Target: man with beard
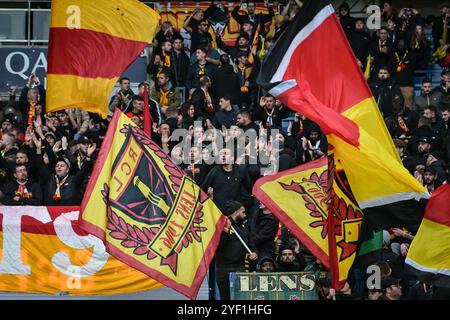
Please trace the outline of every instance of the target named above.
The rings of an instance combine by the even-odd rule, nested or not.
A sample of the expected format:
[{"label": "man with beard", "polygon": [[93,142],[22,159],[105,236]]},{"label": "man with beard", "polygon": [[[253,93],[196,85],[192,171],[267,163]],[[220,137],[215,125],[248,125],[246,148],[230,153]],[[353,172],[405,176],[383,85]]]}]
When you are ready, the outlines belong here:
[{"label": "man with beard", "polygon": [[400,88],[396,83],[395,80],[391,79],[390,74],[388,67],[384,66],[379,69],[378,73],[378,77],[377,81],[371,84],[371,89],[374,97],[377,103],[384,118],[393,115],[392,106],[393,97],[398,96],[403,97]]},{"label": "man with beard", "polygon": [[199,81],[200,87],[194,90],[191,96],[191,102],[195,107],[197,114],[202,116],[205,120],[206,118],[213,119],[215,112],[215,102],[214,98],[211,93],[211,79],[207,76],[202,76]]},{"label": "man with beard", "polygon": [[277,267],[277,271],[280,272],[298,272],[303,271],[306,265],[304,261],[297,261],[294,249],[293,248],[289,246],[285,246],[280,249],[279,262],[278,260]]},{"label": "man with beard", "polygon": [[437,188],[441,185],[440,184],[437,180],[437,175],[436,170],[432,167],[427,167],[424,172],[424,184],[429,194],[432,194],[436,188]]},{"label": "man with beard", "polygon": [[184,39],[180,36],[174,37],[173,46],[173,53],[172,51],[174,65],[175,79],[175,83],[174,83],[176,87],[184,87],[186,84],[186,78],[189,66],[190,66],[190,60],[184,49],[184,45],[183,43]]},{"label": "man with beard", "polygon": [[424,117],[428,119],[430,123],[431,133],[431,151],[440,151],[442,143],[442,134],[444,127],[444,123],[440,116],[437,112],[437,108],[434,106],[426,106],[424,109]]},{"label": "man with beard", "polygon": [[267,94],[261,97],[259,105],[255,109],[253,113],[253,120],[257,121],[261,121],[264,128],[267,129],[281,129],[282,125],[282,119],[287,118],[290,114],[290,110],[283,105],[277,102],[277,101],[271,94]]},{"label": "man with beard", "polygon": [[[221,300],[230,300],[230,294],[229,289],[230,287],[229,276],[230,272],[245,272],[245,262],[247,258],[251,261],[256,261],[258,257],[255,251],[254,244],[249,231],[245,223],[246,217],[245,208],[240,202],[229,200],[225,205],[222,212],[228,217],[226,225],[222,233],[219,245],[217,249],[215,258],[216,266],[216,280],[219,288]],[[252,252],[251,254],[248,253],[241,241],[237,236],[235,232],[239,234],[240,238],[245,242]]]},{"label": "man with beard", "polygon": [[170,80],[170,73],[168,69],[163,69],[157,76],[158,83],[152,89],[150,93],[150,97],[158,102],[162,113],[164,114],[168,107],[177,108],[181,105],[180,104],[181,98],[179,90],[175,88]]},{"label": "man with beard", "polygon": [[400,283],[402,281],[399,279],[393,278],[389,276],[382,279],[382,289],[384,294],[383,295],[379,300],[401,300],[402,292],[402,287]]},{"label": "man with beard", "polygon": [[256,137],[259,133],[259,128],[257,124],[253,121],[252,122],[251,113],[247,110],[239,110],[236,114],[236,119],[238,127],[243,130],[244,133],[250,130],[256,131],[255,132]]},{"label": "man with beard", "polygon": [[433,91],[432,79],[426,78],[422,82],[421,92],[420,96],[416,96],[414,99],[414,105],[413,109],[421,115],[422,115],[426,106],[431,105],[436,106],[439,111],[442,101],[442,93],[438,91]]},{"label": "man with beard", "polygon": [[409,156],[405,161],[405,165],[411,174],[415,175],[419,172],[424,170],[427,158],[431,148],[430,138],[426,136],[418,138],[417,145],[417,154]]},{"label": "man with beard", "polygon": [[5,188],[5,199],[1,202],[6,205],[21,205],[19,206],[28,205],[37,206],[42,204],[42,195],[41,188],[38,183],[29,180],[28,175],[28,170],[26,165],[22,164],[17,164],[14,171],[14,176],[15,180],[9,183]]},{"label": "man with beard", "polygon": [[297,157],[300,161],[300,163],[305,163],[316,159],[322,157],[327,154],[328,144],[326,138],[323,134],[319,126],[315,123],[310,125],[311,126],[306,136],[301,138],[301,143],[298,144],[297,149]]},{"label": "man with beard", "polygon": [[203,19],[198,26],[198,28],[192,33],[191,44],[191,52],[195,52],[196,49],[209,47],[207,46],[212,43],[213,39],[209,31],[210,26],[208,21],[207,19]]},{"label": "man with beard", "polygon": [[220,35],[216,35],[217,44],[220,49],[224,51],[231,56],[233,60],[236,60],[240,54],[241,53],[245,54],[248,57],[251,51],[250,44],[250,39],[248,35],[242,34],[237,37],[235,46],[229,46],[224,43]]}]

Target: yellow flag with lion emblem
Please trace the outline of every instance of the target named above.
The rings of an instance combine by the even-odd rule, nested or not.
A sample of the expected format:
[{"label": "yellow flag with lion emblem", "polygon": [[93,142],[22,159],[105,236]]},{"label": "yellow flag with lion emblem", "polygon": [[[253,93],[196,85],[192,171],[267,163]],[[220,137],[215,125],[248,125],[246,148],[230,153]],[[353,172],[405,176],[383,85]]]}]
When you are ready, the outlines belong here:
[{"label": "yellow flag with lion emblem", "polygon": [[80,227],[104,241],[107,251],[116,258],[190,298],[195,299],[218,245],[226,218],[207,196],[143,131],[138,128],[121,112],[117,110],[112,119],[81,206]]},{"label": "yellow flag with lion emblem", "polygon": [[259,179],[254,186],[253,193],[291,232],[326,267],[330,270],[332,287],[339,290],[344,287],[350,269],[356,257],[361,224],[363,216],[362,211],[358,208],[341,169],[335,166],[333,158],[324,157],[303,165],[269,176]]}]

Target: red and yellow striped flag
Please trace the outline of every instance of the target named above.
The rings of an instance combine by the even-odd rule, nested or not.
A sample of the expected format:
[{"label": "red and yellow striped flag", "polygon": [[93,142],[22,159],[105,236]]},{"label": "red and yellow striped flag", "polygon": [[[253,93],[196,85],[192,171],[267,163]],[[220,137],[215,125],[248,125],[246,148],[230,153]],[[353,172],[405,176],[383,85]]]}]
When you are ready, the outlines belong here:
[{"label": "red and yellow striped flag", "polygon": [[153,38],[157,30],[160,18],[156,12],[144,4],[136,0],[100,0],[96,1],[84,0],[53,0],[52,4],[47,77],[48,85],[46,100],[47,108],[49,112],[75,107],[107,116],[109,95],[119,77],[136,58]]},{"label": "red and yellow striped flag", "polygon": [[410,266],[410,270],[422,281],[430,281],[436,286],[450,288],[450,188],[450,184],[446,183],[434,191],[425,209],[425,215],[417,234],[411,244],[405,263]]}]

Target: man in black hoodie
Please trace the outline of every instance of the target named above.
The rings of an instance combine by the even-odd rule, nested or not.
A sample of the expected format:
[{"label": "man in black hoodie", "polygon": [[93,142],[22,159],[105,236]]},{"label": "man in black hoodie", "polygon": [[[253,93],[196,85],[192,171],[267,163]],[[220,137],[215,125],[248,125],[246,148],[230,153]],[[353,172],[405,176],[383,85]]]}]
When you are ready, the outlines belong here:
[{"label": "man in black hoodie", "polygon": [[[229,276],[230,272],[245,272],[245,262],[247,258],[252,261],[256,261],[258,257],[255,251],[255,247],[249,231],[245,223],[246,217],[245,208],[240,202],[229,200],[226,204],[223,213],[228,216],[227,222],[222,234],[215,258],[216,266],[216,278],[220,293],[220,300],[229,300],[230,296],[229,287],[230,287]],[[249,254],[241,241],[238,237],[235,232],[239,234],[240,238],[245,242],[253,253]]]},{"label": "man in black hoodie", "polygon": [[218,68],[213,78],[211,91],[215,97],[222,97],[228,95],[231,100],[231,104],[234,106],[240,106],[240,91],[239,78],[230,64],[230,60],[229,55],[225,54],[220,56],[220,62],[221,64]]},{"label": "man in black hoodie", "polygon": [[349,3],[344,2],[338,9],[338,14],[340,23],[346,34],[348,38],[352,30],[354,30],[355,24],[355,20],[354,18],[350,16],[350,8],[348,4]]}]

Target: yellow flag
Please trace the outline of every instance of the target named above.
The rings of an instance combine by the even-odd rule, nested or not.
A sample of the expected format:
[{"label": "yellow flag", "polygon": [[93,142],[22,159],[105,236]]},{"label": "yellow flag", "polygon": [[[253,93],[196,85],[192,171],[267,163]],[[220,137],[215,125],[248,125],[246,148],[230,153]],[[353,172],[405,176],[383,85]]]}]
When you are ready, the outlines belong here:
[{"label": "yellow flag", "polygon": [[196,297],[219,242],[226,218],[207,195],[152,141],[121,112],[117,110],[112,119],[81,206],[80,227],[103,240],[109,253],[118,259],[192,299]]}]

